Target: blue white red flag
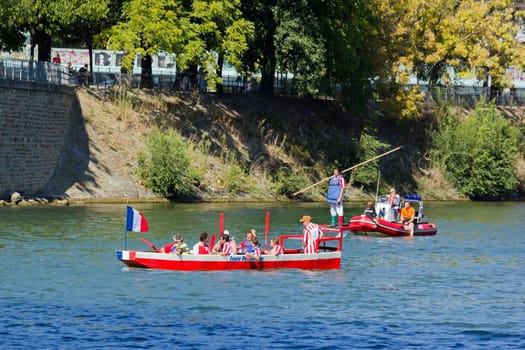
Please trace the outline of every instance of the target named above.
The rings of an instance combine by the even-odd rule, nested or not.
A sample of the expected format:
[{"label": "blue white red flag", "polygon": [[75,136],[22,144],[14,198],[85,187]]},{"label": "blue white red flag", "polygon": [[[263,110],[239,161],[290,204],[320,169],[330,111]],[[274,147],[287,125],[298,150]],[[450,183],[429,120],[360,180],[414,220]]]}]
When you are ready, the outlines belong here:
[{"label": "blue white red flag", "polygon": [[147,222],[145,218],[142,213],[135,209],[127,205],[126,226],[126,230],[136,232],[148,232],[149,227]]}]

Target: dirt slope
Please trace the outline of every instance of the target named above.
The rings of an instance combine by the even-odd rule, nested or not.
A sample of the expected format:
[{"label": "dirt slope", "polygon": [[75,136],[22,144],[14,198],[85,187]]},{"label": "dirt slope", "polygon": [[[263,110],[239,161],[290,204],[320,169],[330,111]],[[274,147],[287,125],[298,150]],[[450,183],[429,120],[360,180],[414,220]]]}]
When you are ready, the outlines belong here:
[{"label": "dirt slope", "polygon": [[[125,200],[140,199],[145,200],[157,198],[154,194],[142,186],[135,173],[136,169],[138,152],[144,148],[144,136],[148,129],[142,122],[140,114],[127,107],[125,117],[122,113],[122,108],[108,101],[102,91],[79,89],[77,93],[79,105],[77,110],[81,117],[75,122],[76,131],[70,136],[69,145],[66,149],[69,155],[64,158],[70,163],[62,167],[59,177],[54,181],[60,186],[66,183],[73,183],[65,191],[65,197],[74,200]],[[84,142],[82,138],[86,139],[86,147],[79,147]]]},{"label": "dirt slope", "polygon": [[[56,195],[60,193],[73,200],[152,200],[158,198],[141,184],[136,174],[138,152],[145,149],[145,135],[158,127],[175,129],[188,139],[197,142],[204,138],[210,140],[208,166],[205,172],[204,200],[261,198],[271,198],[269,173],[283,166],[311,170],[314,165],[342,159],[354,150],[348,141],[350,137],[358,137],[363,128],[362,121],[334,101],[304,100],[275,97],[236,95],[218,96],[187,93],[161,93],[153,91],[134,91],[102,89],[79,89],[77,93],[79,118],[77,134],[71,138],[67,156],[59,175],[50,186],[47,192]],[[401,183],[408,188],[415,188],[428,199],[457,199],[461,198],[438,171],[425,168],[425,150],[421,148],[421,140],[413,137],[422,133],[410,126],[404,131],[399,130],[397,125],[379,125],[381,138],[396,146],[400,141],[406,146],[404,152],[388,161],[394,167],[390,178],[391,183]],[[258,183],[261,193],[232,198],[214,188],[219,181],[218,177],[227,159],[233,157],[240,161]],[[346,193],[352,199],[363,199],[373,195],[351,186]],[[321,179],[332,174],[321,171],[312,177]],[[77,146],[84,137],[86,147]],[[521,114],[512,109],[512,117]],[[409,182],[405,181],[410,172]]]}]

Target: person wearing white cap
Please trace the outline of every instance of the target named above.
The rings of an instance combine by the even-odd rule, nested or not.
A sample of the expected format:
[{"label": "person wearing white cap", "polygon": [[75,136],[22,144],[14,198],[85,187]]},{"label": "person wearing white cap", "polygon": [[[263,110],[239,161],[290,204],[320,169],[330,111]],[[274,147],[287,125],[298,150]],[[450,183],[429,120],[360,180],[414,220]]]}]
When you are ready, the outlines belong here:
[{"label": "person wearing white cap", "polygon": [[217,253],[220,255],[234,255],[236,254],[237,246],[235,241],[234,238],[230,238],[230,234],[228,230],[224,230],[220,237],[219,242],[217,242],[214,246],[212,251],[213,253]]},{"label": "person wearing white cap", "polygon": [[234,254],[234,250],[231,244],[230,240],[230,236],[228,230],[224,230],[223,234],[220,237],[220,249],[217,254],[227,256]]}]

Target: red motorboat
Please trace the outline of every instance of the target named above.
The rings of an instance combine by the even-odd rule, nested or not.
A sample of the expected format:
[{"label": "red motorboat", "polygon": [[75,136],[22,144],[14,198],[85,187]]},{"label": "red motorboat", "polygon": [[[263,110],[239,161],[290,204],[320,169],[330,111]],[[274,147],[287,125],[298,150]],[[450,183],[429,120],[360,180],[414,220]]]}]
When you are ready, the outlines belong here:
[{"label": "red motorboat", "polygon": [[[378,198],[375,209],[377,213],[385,213],[384,219],[378,218],[373,218],[366,215],[358,215],[351,218],[348,226],[350,231],[356,234],[378,236],[387,236],[391,237],[404,236],[410,236],[409,226],[397,223],[392,212],[386,196],[382,196]],[[428,236],[437,234],[438,229],[436,225],[432,223],[423,221],[424,214],[423,209],[423,202],[419,196],[405,196],[403,201],[408,201],[417,204],[415,221],[414,226],[414,236]]]}]

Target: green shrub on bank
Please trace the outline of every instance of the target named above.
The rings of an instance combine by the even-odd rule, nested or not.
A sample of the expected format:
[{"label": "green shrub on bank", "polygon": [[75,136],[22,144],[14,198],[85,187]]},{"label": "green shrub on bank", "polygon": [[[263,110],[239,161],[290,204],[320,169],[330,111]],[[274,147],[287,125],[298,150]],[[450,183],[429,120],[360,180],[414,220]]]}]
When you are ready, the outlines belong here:
[{"label": "green shrub on bank", "polygon": [[159,195],[169,198],[178,197],[189,197],[194,196],[196,191],[195,184],[201,180],[199,173],[191,164],[191,150],[186,144],[180,135],[171,130],[165,132],[159,130],[149,135],[146,140],[146,144],[148,148],[146,152],[139,155],[139,174],[147,187]]},{"label": "green shrub on bank", "polygon": [[243,193],[250,193],[255,190],[255,185],[252,179],[236,161],[232,161],[228,164],[227,164],[224,170],[220,175],[220,181],[222,185],[225,189],[230,195],[237,195]]},{"label": "green shrub on bank", "polygon": [[[358,158],[355,160],[359,163],[369,160],[377,156],[385,150],[390,145],[386,143],[380,142],[378,138],[368,133],[366,128],[360,139],[357,149]],[[362,188],[373,188],[377,180],[377,175],[379,167],[378,164],[380,159],[376,159],[359,167],[352,171],[349,183],[354,184]]]},{"label": "green shrub on bank", "polygon": [[509,121],[499,114],[493,104],[480,103],[464,122],[451,115],[446,115],[439,125],[439,129],[431,134],[433,144],[432,159],[444,172],[446,176],[459,191],[473,199],[499,199],[517,190],[518,183],[516,167],[516,163],[519,152],[519,137],[518,130],[511,125]]},{"label": "green shrub on bank", "polygon": [[308,177],[303,169],[300,171],[294,170],[287,168],[280,168],[274,176],[273,181],[275,185],[275,194],[285,196],[292,199],[294,193],[299,191],[307,187],[313,183]]}]

